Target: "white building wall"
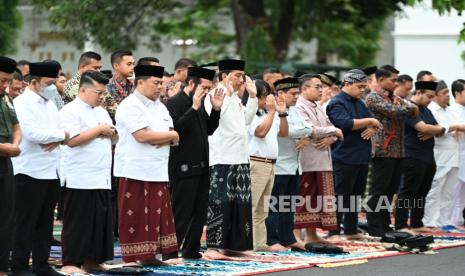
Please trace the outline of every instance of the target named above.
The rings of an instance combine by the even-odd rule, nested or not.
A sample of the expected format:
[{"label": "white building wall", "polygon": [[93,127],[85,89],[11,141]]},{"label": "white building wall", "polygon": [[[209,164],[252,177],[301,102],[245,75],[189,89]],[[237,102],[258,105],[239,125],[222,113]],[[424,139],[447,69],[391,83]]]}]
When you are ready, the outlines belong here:
[{"label": "white building wall", "polygon": [[431,2],[418,6],[405,8],[405,12],[397,16],[395,20],[395,28],[393,33],[394,41],[394,58],[396,68],[400,70],[402,74],[409,74],[415,79],[418,72],[422,70],[429,70],[437,77],[446,81],[449,86],[456,78],[465,78],[465,64],[461,56],[465,49],[465,44],[458,44],[459,34],[465,20],[465,18],[459,16],[454,12],[449,15],[439,16],[438,13],[430,8]]}]

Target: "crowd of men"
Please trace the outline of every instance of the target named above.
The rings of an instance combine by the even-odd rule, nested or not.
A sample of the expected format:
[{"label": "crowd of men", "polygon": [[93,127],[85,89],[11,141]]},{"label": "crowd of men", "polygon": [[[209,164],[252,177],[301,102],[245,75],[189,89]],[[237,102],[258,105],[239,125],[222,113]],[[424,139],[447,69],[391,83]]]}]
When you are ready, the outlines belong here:
[{"label": "crowd of men", "polygon": [[[240,254],[250,250],[261,251],[304,250],[307,243],[328,243],[342,239],[365,240],[397,230],[418,233],[440,231],[461,231],[465,201],[465,80],[457,79],[450,87],[427,71],[420,71],[416,82],[390,65],[353,69],[346,72],[340,81],[330,74],[287,73],[269,69],[258,75],[250,76],[245,73],[245,60],[227,59],[203,66],[184,58],[176,62],[174,75],[169,74],[154,56],[135,59],[131,51],[119,50],[111,54],[112,70],[102,70],[101,55],[87,51],[80,56],[77,73],[68,80],[57,60],[47,60],[39,62],[15,61],[7,57],[0,58],[0,275],[31,271],[29,261],[32,253],[32,271],[38,275],[57,275],[107,270],[105,262],[113,259],[114,237],[118,237],[125,265],[164,265],[178,258],[197,259],[205,255],[211,258]],[[48,264],[54,220],[63,220],[62,238],[63,266],[60,273]],[[366,207],[367,234],[361,233],[358,222],[360,202],[353,199],[363,197],[368,192]],[[319,207],[321,198],[333,198],[338,208]],[[205,225],[207,251],[201,254],[201,241]],[[329,231],[323,237],[316,229]],[[384,203],[395,208],[378,208]]]}]

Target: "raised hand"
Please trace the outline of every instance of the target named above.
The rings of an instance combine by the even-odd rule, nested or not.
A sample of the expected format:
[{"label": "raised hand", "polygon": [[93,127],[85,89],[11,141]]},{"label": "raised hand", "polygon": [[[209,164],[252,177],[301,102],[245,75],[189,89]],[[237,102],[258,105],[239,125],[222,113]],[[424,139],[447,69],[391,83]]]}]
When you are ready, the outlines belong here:
[{"label": "raised hand", "polygon": [[274,96],[272,95],[268,95],[266,98],[266,103],[265,108],[268,112],[273,113],[276,111],[276,101]]},{"label": "raised hand", "polygon": [[251,98],[255,98],[257,94],[257,90],[255,85],[255,81],[251,81],[253,80],[248,76],[246,76],[246,78],[245,87],[249,94],[250,99]]},{"label": "raised hand", "polygon": [[213,93],[213,95],[209,94],[211,105],[212,103],[212,108],[217,111],[220,111],[223,104],[224,98],[225,96],[224,89],[220,88],[216,88]]},{"label": "raised hand", "polygon": [[193,96],[193,102],[192,107],[194,110],[198,110],[201,106],[202,105],[202,101],[205,96],[205,95],[209,92],[203,89],[199,86],[197,86],[196,90]]},{"label": "raised hand", "polygon": [[276,97],[276,109],[278,112],[279,113],[285,113],[287,109],[286,103],[283,95],[278,95],[280,96]]}]

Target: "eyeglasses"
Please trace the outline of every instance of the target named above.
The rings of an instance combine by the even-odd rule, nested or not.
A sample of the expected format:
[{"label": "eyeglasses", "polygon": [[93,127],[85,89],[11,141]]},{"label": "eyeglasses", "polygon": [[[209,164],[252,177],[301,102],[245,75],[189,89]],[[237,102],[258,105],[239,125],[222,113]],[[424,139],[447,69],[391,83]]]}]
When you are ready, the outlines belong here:
[{"label": "eyeglasses", "polygon": [[89,90],[90,90],[94,93],[98,95],[100,97],[104,96],[107,92],[106,90],[100,90],[89,88]]}]

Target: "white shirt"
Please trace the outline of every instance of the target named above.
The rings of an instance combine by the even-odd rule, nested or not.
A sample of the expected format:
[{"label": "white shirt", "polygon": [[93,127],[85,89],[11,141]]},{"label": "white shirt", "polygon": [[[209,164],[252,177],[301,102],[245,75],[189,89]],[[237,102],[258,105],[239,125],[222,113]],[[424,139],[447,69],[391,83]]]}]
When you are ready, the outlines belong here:
[{"label": "white shirt", "polygon": [[[458,176],[461,181],[465,182],[465,139],[463,139],[465,138],[459,139],[460,148],[459,157],[459,174]],[[465,106],[458,104],[454,102],[454,103],[451,104],[450,109],[460,121],[460,123],[465,123]]]},{"label": "white shirt", "polygon": [[460,121],[450,109],[449,107],[444,108],[440,107],[437,103],[431,102],[428,106],[439,125],[444,126],[447,130],[445,135],[441,137],[435,137],[434,155],[437,166],[455,167],[459,167],[459,142],[455,134],[455,132],[451,133],[447,132],[450,125],[460,123]]},{"label": "white shirt", "polygon": [[21,153],[18,157],[12,158],[14,170],[14,174],[24,174],[37,179],[58,179],[59,157],[60,153],[59,146],[50,152],[46,152],[41,148],[41,144],[48,144],[65,140],[65,131],[59,126],[59,115],[58,110],[53,101],[49,100],[47,101],[36,93],[28,88],[26,88],[24,93],[15,98],[13,102],[22,132],[22,139],[20,145]]},{"label": "white shirt", "polygon": [[115,147],[114,175],[118,177],[124,177],[141,181],[164,182],[168,182],[168,163],[170,147],[168,146],[159,147],[145,143],[140,143],[134,138],[133,133],[141,129],[146,128],[151,131],[169,131],[173,126],[173,122],[166,107],[158,100],[154,102],[136,91],[122,101],[118,107],[115,115],[116,123],[116,127],[119,134],[119,140]]},{"label": "white shirt", "polygon": [[[107,137],[98,137],[87,143],[75,147],[61,146],[61,173],[60,177],[63,185],[65,183],[67,188],[80,189],[111,189],[111,170],[112,158],[111,139]],[[61,125],[69,134],[70,139],[77,136],[81,133],[96,127],[100,124],[105,124],[112,125],[112,121],[107,111],[103,108],[99,106],[94,108],[83,101],[77,96],[73,101],[63,107],[60,111],[60,121]]]},{"label": "white shirt", "polygon": [[275,167],[275,175],[295,175],[297,171],[301,171],[300,167],[299,156],[299,151],[296,150],[295,147],[296,140],[300,138],[309,137],[312,133],[312,125],[308,123],[302,118],[294,107],[290,107],[288,110],[288,115],[287,119],[289,128],[288,133],[288,137],[278,137],[279,151],[277,161]]},{"label": "white shirt", "polygon": [[[247,127],[252,121],[258,108],[258,102],[257,98],[249,98],[245,108],[242,104],[240,98],[235,91],[231,96],[226,95],[221,110],[219,124],[213,135],[209,136],[209,146],[210,166],[219,164],[228,165],[246,164],[249,163],[248,144],[248,134]],[[205,109],[209,116],[212,108],[209,95],[205,99]],[[226,88],[220,83],[217,88],[223,88],[226,92]],[[213,96],[213,90],[208,93]]]},{"label": "white shirt", "polygon": [[280,124],[280,119],[277,114],[275,116],[273,120],[272,125],[265,137],[266,138],[260,138],[255,135],[255,131],[258,126],[264,121],[268,114],[264,113],[260,116],[256,115],[253,120],[249,127],[249,155],[270,159],[277,159],[278,155],[278,135]]}]

